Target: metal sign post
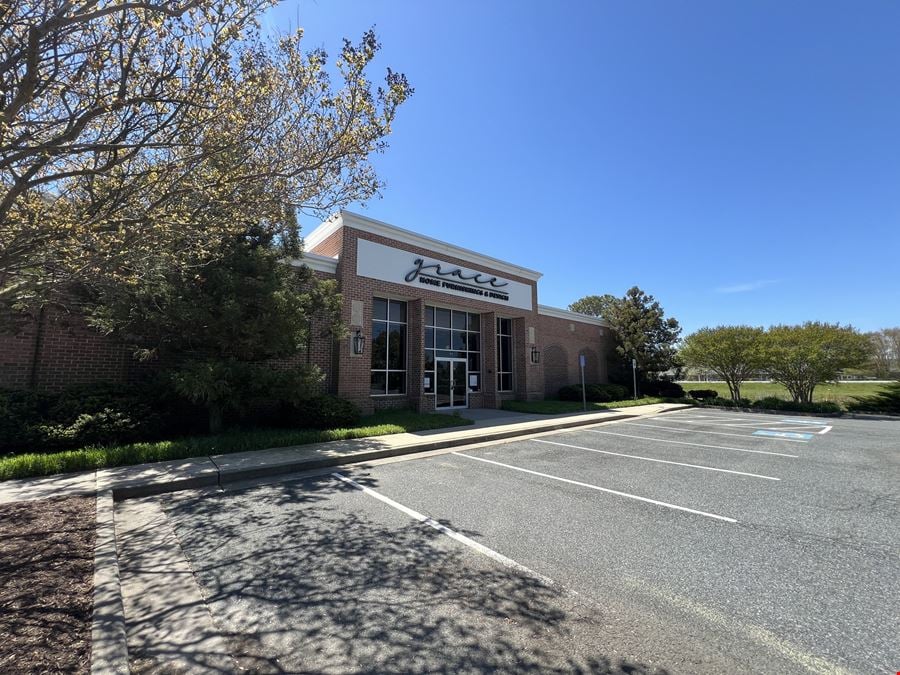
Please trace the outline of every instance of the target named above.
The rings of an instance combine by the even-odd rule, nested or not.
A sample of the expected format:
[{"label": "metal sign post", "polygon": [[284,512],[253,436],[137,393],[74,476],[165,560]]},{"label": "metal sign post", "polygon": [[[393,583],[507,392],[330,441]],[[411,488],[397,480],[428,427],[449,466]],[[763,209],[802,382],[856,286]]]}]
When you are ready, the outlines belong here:
[{"label": "metal sign post", "polygon": [[636,359],[632,358],[633,378],[633,392],[634,400],[637,400],[638,396],[637,389],[636,364]]},{"label": "metal sign post", "polygon": [[579,354],[579,362],[581,374],[581,380],[583,403],[583,410],[586,411],[587,410],[586,399],[585,376],[584,371],[586,363],[586,359],[584,354]]}]

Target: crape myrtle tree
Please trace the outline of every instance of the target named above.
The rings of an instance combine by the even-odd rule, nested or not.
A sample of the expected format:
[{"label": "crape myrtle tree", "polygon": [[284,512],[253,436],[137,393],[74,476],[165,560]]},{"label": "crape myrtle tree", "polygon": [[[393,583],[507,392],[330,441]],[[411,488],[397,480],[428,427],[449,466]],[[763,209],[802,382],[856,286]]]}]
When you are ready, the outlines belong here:
[{"label": "crape myrtle tree", "polygon": [[660,303],[636,286],[629,289],[621,299],[611,295],[587,296],[571,304],[569,310],[594,316],[600,316],[609,322],[615,335],[615,350],[619,360],[618,367],[620,379],[624,379],[626,370],[630,373],[630,361],[635,358],[640,375],[647,380],[679,365],[676,346],[681,329],[677,320],[671,317],[666,318]]},{"label": "crape myrtle tree", "polygon": [[686,337],[683,342],[679,354],[681,359],[686,365],[713,371],[727,383],[732,400],[739,401],[741,397],[741,383],[761,371],[765,365],[763,342],[765,332],[762,327],[740,326],[719,326],[714,328],[703,328]]},{"label": "crape myrtle tree", "polygon": [[285,203],[319,215],[344,204],[373,197],[381,187],[369,162],[370,154],[382,151],[398,108],[412,92],[404,76],[388,70],[381,86],[373,86],[367,74],[380,46],[371,30],[356,44],[346,41],[332,65],[339,84],[333,85],[323,50],[302,51],[300,31],[273,41],[261,37],[256,20],[273,2],[266,0],[10,0],[0,4],[0,302],[23,307],[42,305],[76,283],[97,289],[105,285],[167,283],[170,274],[185,275],[230,250],[228,243],[245,234],[247,221],[258,227],[277,222]]},{"label": "crape myrtle tree", "polygon": [[815,386],[823,382],[836,380],[842,369],[863,367],[871,357],[871,343],[868,337],[851,327],[819,322],[808,322],[801,325],[781,325],[770,327],[761,343],[766,370],[772,380],[785,386],[795,402],[811,403]]}]

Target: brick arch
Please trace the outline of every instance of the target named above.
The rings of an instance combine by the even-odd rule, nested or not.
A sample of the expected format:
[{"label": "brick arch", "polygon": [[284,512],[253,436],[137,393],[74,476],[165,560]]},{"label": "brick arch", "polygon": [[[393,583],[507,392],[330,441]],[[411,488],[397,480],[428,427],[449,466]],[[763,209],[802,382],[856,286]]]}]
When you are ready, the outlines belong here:
[{"label": "brick arch", "polygon": [[544,372],[545,396],[555,398],[560,388],[573,383],[569,381],[569,371],[568,354],[566,349],[559,345],[551,345],[544,348],[543,352]]},{"label": "brick arch", "polygon": [[600,366],[600,361],[598,353],[594,350],[586,347],[581,353],[585,355],[585,382],[588,384],[601,383],[600,375],[601,371]]}]

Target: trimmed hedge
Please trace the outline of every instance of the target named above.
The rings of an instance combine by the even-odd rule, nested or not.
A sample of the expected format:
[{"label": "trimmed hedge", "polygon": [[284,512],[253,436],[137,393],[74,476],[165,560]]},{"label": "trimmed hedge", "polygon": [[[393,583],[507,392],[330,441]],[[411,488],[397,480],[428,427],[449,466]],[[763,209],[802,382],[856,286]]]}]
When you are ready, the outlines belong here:
[{"label": "trimmed hedge", "polygon": [[881,391],[870,396],[860,397],[853,397],[853,401],[847,403],[847,409],[854,412],[866,412],[896,414],[900,414],[900,380],[888,385]]},{"label": "trimmed hedge", "polygon": [[685,397],[685,392],[682,386],[677,383],[666,380],[654,380],[656,381],[645,382],[640,385],[640,390],[643,396],[655,396],[669,398],[681,398]]},{"label": "trimmed hedge", "polygon": [[358,423],[361,417],[361,411],[356,405],[349,401],[330,395],[322,395],[309,398],[296,403],[282,405],[281,412],[277,421],[279,426],[288,428],[317,429],[330,429],[352,427]]},{"label": "trimmed hedge", "polygon": [[830,401],[826,401],[806,403],[796,402],[778,398],[778,397],[771,396],[757,400],[752,403],[752,407],[760,409],[829,414],[842,412],[842,408],[837,403]]},{"label": "trimmed hedge", "polygon": [[[587,401],[592,402],[601,403],[624,400],[629,397],[629,392],[624,386],[612,384],[588,384],[585,388],[585,397]],[[574,401],[579,402],[583,400],[582,395],[582,389],[581,385],[568,385],[560,389],[558,393],[559,399],[565,401]]]},{"label": "trimmed hedge", "polygon": [[49,452],[100,444],[124,443],[161,438],[165,435],[189,433],[197,428],[193,421],[204,419],[197,408],[174,397],[163,387],[153,384],[134,386],[96,384],[70,388],[58,394],[40,394],[23,391],[0,391],[0,453],[30,451]]},{"label": "trimmed hedge", "polygon": [[699,400],[703,400],[718,397],[718,393],[716,390],[708,389],[699,389],[695,390],[688,390],[688,394],[693,398]]}]

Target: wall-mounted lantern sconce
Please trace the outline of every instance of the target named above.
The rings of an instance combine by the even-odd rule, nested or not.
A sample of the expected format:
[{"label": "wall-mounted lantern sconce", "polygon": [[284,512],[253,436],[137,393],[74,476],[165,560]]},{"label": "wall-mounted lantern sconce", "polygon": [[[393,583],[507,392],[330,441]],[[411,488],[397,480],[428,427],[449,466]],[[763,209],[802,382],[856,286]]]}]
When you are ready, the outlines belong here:
[{"label": "wall-mounted lantern sconce", "polygon": [[352,350],[355,355],[360,355],[364,353],[365,343],[366,339],[364,335],[362,335],[361,330],[357,330],[355,334],[352,338]]},{"label": "wall-mounted lantern sconce", "polygon": [[531,364],[538,364],[540,361],[540,352],[535,345],[532,345],[531,352],[530,351],[531,359]]}]

